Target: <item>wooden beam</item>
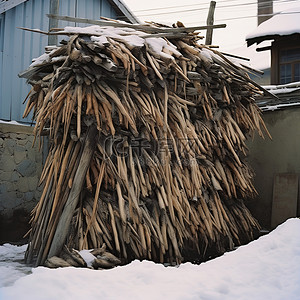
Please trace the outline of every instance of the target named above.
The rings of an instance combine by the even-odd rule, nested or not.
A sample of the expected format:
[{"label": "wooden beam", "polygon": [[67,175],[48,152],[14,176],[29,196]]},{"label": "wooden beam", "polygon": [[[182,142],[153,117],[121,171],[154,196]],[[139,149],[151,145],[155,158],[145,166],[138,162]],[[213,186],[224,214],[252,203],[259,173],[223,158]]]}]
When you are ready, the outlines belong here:
[{"label": "wooden beam", "polygon": [[146,32],[157,33],[163,33],[170,32],[174,33],[191,32],[198,30],[206,30],[210,28],[216,29],[219,28],[225,28],[226,24],[211,25],[205,26],[184,27],[174,28],[163,28],[153,27],[145,25],[133,24],[127,23],[123,23],[108,21],[96,20],[81,18],[65,16],[61,16],[52,14],[48,14],[46,15],[50,18],[67,21],[72,22],[91,24],[95,25],[104,26],[122,27],[131,28],[138,30],[141,30]]},{"label": "wooden beam", "polygon": [[95,125],[92,125],[89,129],[87,135],[83,151],[78,168],[75,175],[72,187],[62,213],[60,217],[51,245],[48,255],[48,258],[58,255],[62,248],[66,240],[69,230],[73,214],[76,208],[79,201],[81,192],[83,188],[84,183],[86,176],[85,176],[89,166],[97,142],[96,141],[97,134],[98,132]]},{"label": "wooden beam", "polygon": [[[216,5],[216,3],[215,1],[211,1],[208,15],[207,20],[207,26],[212,26],[214,22],[214,13]],[[207,45],[211,45],[212,43],[213,28],[211,27],[207,29],[205,44]]]},{"label": "wooden beam", "polygon": [[257,52],[267,51],[272,49],[272,46],[267,46],[265,47],[257,48],[256,51]]},{"label": "wooden beam", "polygon": [[[50,10],[49,8],[50,13],[55,15],[59,13],[59,0],[50,0]],[[53,28],[57,28],[58,26],[58,19],[53,18],[49,18],[49,31]],[[57,36],[55,35],[50,36],[49,34],[48,39],[48,45],[57,45]]]},{"label": "wooden beam", "polygon": [[243,60],[250,61],[250,60],[251,59],[240,56],[227,53],[221,52],[223,55],[231,57],[236,58]]}]

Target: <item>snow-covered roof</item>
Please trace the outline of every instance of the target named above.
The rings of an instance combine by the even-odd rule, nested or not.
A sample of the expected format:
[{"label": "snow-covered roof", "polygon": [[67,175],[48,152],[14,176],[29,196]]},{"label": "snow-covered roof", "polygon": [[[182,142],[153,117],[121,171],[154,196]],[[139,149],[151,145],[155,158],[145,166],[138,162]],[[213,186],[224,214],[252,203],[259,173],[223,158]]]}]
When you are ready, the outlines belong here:
[{"label": "snow-covered roof", "polygon": [[289,107],[295,106],[299,107],[300,103],[300,82],[292,82],[292,83],[280,85],[275,85],[263,86],[267,91],[278,97],[278,99],[272,98],[267,95],[257,102],[262,111],[272,111]]},{"label": "snow-covered roof", "polygon": [[248,34],[246,37],[249,46],[250,45],[256,42],[259,42],[263,40],[273,39],[277,36],[282,36],[289,35],[297,33],[300,33],[300,7],[296,7],[288,10],[283,11],[280,13],[275,15],[268,20],[262,23],[253,31]]},{"label": "snow-covered roof", "polygon": [[273,94],[282,94],[291,93],[295,91],[299,91],[300,89],[300,82],[293,82],[291,83],[279,85],[274,85],[264,86],[264,88]]}]

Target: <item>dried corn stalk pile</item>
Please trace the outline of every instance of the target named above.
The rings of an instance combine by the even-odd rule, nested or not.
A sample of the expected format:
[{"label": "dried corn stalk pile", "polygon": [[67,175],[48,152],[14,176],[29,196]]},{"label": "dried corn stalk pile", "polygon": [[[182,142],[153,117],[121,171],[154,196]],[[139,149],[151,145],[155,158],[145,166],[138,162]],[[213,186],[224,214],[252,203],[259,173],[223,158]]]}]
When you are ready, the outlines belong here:
[{"label": "dried corn stalk pile", "polygon": [[[68,249],[87,249],[98,248],[106,244],[108,250],[126,263],[135,258],[166,262],[179,262],[189,259],[195,252],[198,260],[202,260],[212,253],[220,254],[236,245],[251,240],[259,226],[243,203],[243,199],[251,197],[256,193],[252,183],[252,173],[244,160],[247,149],[245,145],[245,138],[257,130],[262,136],[263,123],[259,110],[254,101],[254,97],[263,93],[249,80],[244,68],[235,65],[218,52],[196,43],[200,37],[194,32],[179,34],[155,34],[129,28],[91,26],[84,28],[67,27],[54,33],[68,35],[69,39],[60,46],[50,49],[21,74],[32,85],[24,115],[32,111],[36,123],[34,131],[38,137],[48,132],[51,144],[41,179],[45,189],[33,212],[29,246],[26,255],[27,262],[35,261],[42,265],[49,256],[58,255],[62,246],[56,242],[62,231],[67,231],[63,240]],[[69,221],[61,220],[66,214]]]}]

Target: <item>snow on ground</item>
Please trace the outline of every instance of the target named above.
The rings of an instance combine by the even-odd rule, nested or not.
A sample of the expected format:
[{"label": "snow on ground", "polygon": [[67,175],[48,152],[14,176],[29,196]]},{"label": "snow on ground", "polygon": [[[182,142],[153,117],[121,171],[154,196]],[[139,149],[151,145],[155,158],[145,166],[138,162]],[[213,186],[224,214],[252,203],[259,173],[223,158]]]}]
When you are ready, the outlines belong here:
[{"label": "snow on ground", "polygon": [[[0,299],[6,300],[19,299],[23,300],[62,299],[182,299],[220,300],[233,299],[263,300],[268,299],[277,300],[295,300],[300,298],[300,219],[293,218],[288,220],[272,232],[245,246],[240,247],[234,251],[200,265],[193,265],[189,262],[176,267],[167,267],[147,261],[135,261],[128,265],[104,271],[75,268],[48,269],[43,267],[34,268],[31,274],[20,278],[10,286],[6,286],[9,278],[14,276],[14,270],[8,268],[12,264],[9,262],[6,269],[0,268],[1,280]],[[23,252],[24,248],[15,248],[9,245],[0,246],[0,257],[11,250],[13,255]]]},{"label": "snow on ground", "polygon": [[[22,262],[24,258],[24,253],[27,247],[26,245],[20,246],[16,246],[8,244],[3,244],[5,245],[0,246],[0,286],[6,286],[11,285],[19,278],[23,276],[27,275],[31,273],[31,269],[29,266],[25,266]],[[2,300],[1,295],[0,291],[0,300]]]}]

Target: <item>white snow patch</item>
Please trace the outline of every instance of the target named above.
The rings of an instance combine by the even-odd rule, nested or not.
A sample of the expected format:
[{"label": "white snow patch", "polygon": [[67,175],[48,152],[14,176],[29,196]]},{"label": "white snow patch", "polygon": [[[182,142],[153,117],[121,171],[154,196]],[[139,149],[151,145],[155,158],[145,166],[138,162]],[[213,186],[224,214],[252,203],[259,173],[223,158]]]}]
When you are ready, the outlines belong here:
[{"label": "white snow patch", "polygon": [[282,94],[291,93],[295,91],[300,90],[300,88],[283,88],[279,89],[273,89],[267,90],[273,94]]},{"label": "white snow patch", "polygon": [[[186,300],[193,299],[221,300],[244,299],[242,300],[265,299],[280,300],[285,299],[294,300],[299,299],[300,289],[300,219],[294,218],[288,220],[270,233],[252,242],[218,258],[199,265],[188,263],[183,264],[178,267],[167,267],[147,261],[135,261],[128,265],[104,271],[76,268],[72,267],[55,269],[40,267],[33,269],[33,274],[21,278],[15,282],[13,286],[0,288],[0,299],[6,300],[25,299],[35,300],[46,299],[150,299],[182,299]],[[10,273],[2,270],[2,276],[11,277]]]},{"label": "white snow patch", "polygon": [[298,82],[293,82],[285,84],[276,85],[272,85],[262,86],[266,89],[270,91],[275,90],[279,90],[286,89],[295,88],[299,89],[300,87],[300,81],[296,81]]},{"label": "white snow patch", "polygon": [[27,126],[31,126],[29,124],[25,124],[12,120],[14,121],[9,121],[1,120],[0,118],[0,123],[14,125]]},{"label": "white snow patch", "polygon": [[262,23],[253,31],[246,36],[246,40],[259,37],[271,35],[289,35],[295,33],[300,33],[300,7],[284,10],[280,13],[275,15],[268,20]]},{"label": "white snow patch", "polygon": [[109,45],[109,43],[106,36],[91,36],[91,41],[92,41],[101,46]]},{"label": "white snow patch", "polygon": [[[125,44],[127,48],[132,49],[136,47],[139,48],[146,46],[151,50],[153,55],[161,59],[174,60],[175,57],[181,57],[182,55],[175,45],[161,37],[154,37],[147,33],[130,28],[108,27],[103,27],[96,25],[83,27],[66,27],[59,33],[68,33],[88,35],[92,42],[102,47],[108,46],[111,42],[113,45],[113,40],[121,42]],[[36,66],[44,62],[53,62],[64,59],[65,57],[51,58],[51,53],[57,49],[55,49],[48,54],[43,54],[32,63],[31,66]],[[211,61],[214,60],[222,60],[220,56],[207,49],[198,50],[203,59]],[[232,59],[233,64],[236,62]]]},{"label": "white snow patch", "polygon": [[53,50],[49,53],[45,53],[38,57],[33,59],[31,65],[28,67],[32,67],[37,66],[45,62],[50,62],[51,58],[50,59],[50,54],[55,51],[55,49]]},{"label": "white snow patch", "polygon": [[147,44],[152,51],[160,56],[164,57],[168,59],[174,59],[174,57],[173,56],[163,52],[164,47],[172,52],[176,49],[174,47],[174,49],[167,44],[166,40],[165,40],[162,38],[155,38],[151,37],[153,38],[147,38],[145,39]]},{"label": "white snow patch", "polygon": [[[0,287],[12,285],[16,280],[22,277],[31,273],[31,267],[25,266],[23,262],[24,256],[24,252],[26,251],[27,245],[19,246],[9,244],[5,244],[0,247]],[[2,300],[1,295],[1,288],[0,291],[0,299]]]},{"label": "white snow patch", "polygon": [[273,111],[289,107],[298,106],[300,105],[300,102],[293,102],[295,103],[291,103],[281,104],[265,106],[261,107],[261,110],[265,112],[266,111]]},{"label": "white snow patch", "polygon": [[208,50],[209,49],[203,48],[200,53],[207,59],[211,62],[213,61],[212,56],[214,55],[213,52]]},{"label": "white snow patch", "polygon": [[147,35],[144,33],[131,28],[106,27],[103,27],[96,25],[92,26],[82,27],[65,27],[64,32],[90,35],[92,41],[96,41],[100,44],[106,45],[107,41],[107,38],[110,38],[122,41],[128,44],[132,47],[142,47],[144,44],[144,39],[141,37]]},{"label": "white snow patch", "polygon": [[274,94],[278,95],[279,94],[286,94],[294,92],[300,90],[300,82],[293,82],[291,83],[278,85],[274,85],[262,86],[271,93]]},{"label": "white snow patch", "polygon": [[92,267],[92,265],[93,261],[97,258],[92,254],[89,252],[92,250],[82,250],[80,251],[79,252],[80,256],[83,258],[86,263],[88,267]]}]

